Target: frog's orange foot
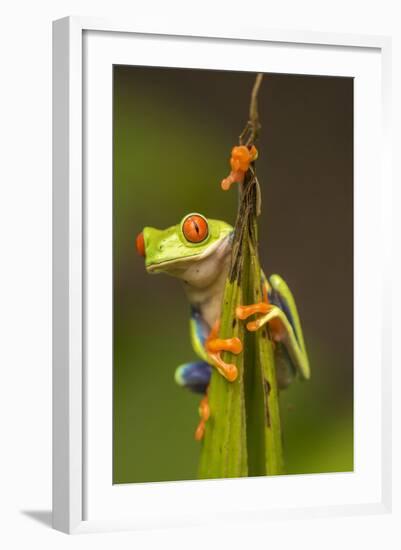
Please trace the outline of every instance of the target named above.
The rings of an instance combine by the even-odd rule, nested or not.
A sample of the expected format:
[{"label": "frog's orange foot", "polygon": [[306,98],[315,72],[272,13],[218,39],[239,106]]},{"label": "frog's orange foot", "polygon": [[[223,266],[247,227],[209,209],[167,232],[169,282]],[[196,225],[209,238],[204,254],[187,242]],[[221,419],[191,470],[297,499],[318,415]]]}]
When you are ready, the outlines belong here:
[{"label": "frog's orange foot", "polygon": [[201,401],[199,405],[199,414],[201,418],[202,418],[206,421],[209,419],[210,415],[210,409],[208,399],[208,395],[205,395],[203,399]]},{"label": "frog's orange foot", "polygon": [[213,338],[206,342],[206,350],[213,364],[217,369],[227,380],[231,382],[235,381],[238,375],[238,371],[235,365],[224,362],[221,357],[221,351],[230,351],[231,353],[238,354],[242,352],[242,343],[239,338],[235,337],[233,338],[225,339]]},{"label": "frog's orange foot", "polygon": [[201,419],[195,431],[195,436],[194,436],[196,441],[199,441],[203,439],[205,431],[205,421],[202,419]]},{"label": "frog's orange foot", "polygon": [[232,149],[230,161],[231,171],[228,177],[222,180],[221,184],[222,190],[228,190],[233,183],[243,183],[245,175],[249,168],[251,163],[257,158],[258,154],[257,150],[255,146],[248,147],[244,145],[236,146]]},{"label": "frog's orange foot", "polygon": [[232,170],[235,171],[239,170],[245,173],[249,168],[250,164],[256,159],[258,154],[255,146],[248,147],[244,145],[239,145],[241,146],[236,146],[232,149],[230,162]]},{"label": "frog's orange foot", "polygon": [[264,302],[260,302],[258,303],[245,306],[237,306],[236,311],[236,317],[241,320],[245,320],[250,316],[256,313],[266,314],[271,307],[268,303]]},{"label": "frog's orange foot", "polygon": [[[234,382],[237,378],[238,374],[238,369],[234,364],[223,361],[219,352],[218,353],[208,352],[210,360],[219,372],[224,378],[230,382]],[[242,350],[242,343],[241,345],[241,352]]]},{"label": "frog's orange foot", "polygon": [[[263,315],[267,314],[272,308],[272,306],[266,302],[261,302],[245,306],[237,306],[236,311],[236,317],[241,320],[245,320],[252,315],[259,313]],[[259,318],[254,321],[248,322],[246,326],[249,331],[253,332],[258,330],[264,323],[263,318]]]},{"label": "frog's orange foot", "polygon": [[220,325],[220,320],[217,320],[213,327],[205,344],[206,351],[212,363],[217,369],[228,381],[232,382],[237,378],[238,374],[237,367],[233,364],[229,364],[224,362],[221,357],[221,351],[228,351],[237,355],[242,352],[243,347],[240,339],[236,337],[224,339],[218,338],[218,334]]},{"label": "frog's orange foot", "polygon": [[242,352],[242,344],[240,339],[236,337],[224,339],[216,338],[212,338],[206,342],[206,350],[210,353],[214,353],[224,351],[229,351],[237,355]]},{"label": "frog's orange foot", "polygon": [[210,416],[210,409],[208,401],[208,396],[206,395],[201,401],[199,407],[199,414],[201,418],[197,427],[195,431],[195,438],[198,442],[203,438],[205,430],[206,423]]},{"label": "frog's orange foot", "polygon": [[228,177],[223,179],[221,183],[221,188],[225,191],[229,190],[231,187],[233,183],[235,183],[242,184],[244,180],[245,172],[239,171],[231,171]]}]

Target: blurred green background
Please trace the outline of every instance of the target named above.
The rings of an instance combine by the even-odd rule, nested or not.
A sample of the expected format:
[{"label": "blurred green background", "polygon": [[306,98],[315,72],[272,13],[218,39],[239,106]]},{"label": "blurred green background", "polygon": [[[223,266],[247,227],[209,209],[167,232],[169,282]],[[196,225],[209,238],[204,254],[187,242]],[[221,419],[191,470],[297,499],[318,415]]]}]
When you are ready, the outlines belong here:
[{"label": "blurred green background", "polygon": [[[189,339],[189,307],[179,281],[164,275],[146,275],[142,258],[135,252],[135,236],[147,225],[163,228],[178,223],[185,214],[195,210],[207,216],[234,223],[237,201],[236,192],[222,193],[219,182],[229,171],[229,153],[246,121],[254,73],[114,66],[114,130],[114,414],[113,483],[196,479],[200,446],[192,437],[198,421],[198,396],[176,386],[173,377],[176,366],[195,358]],[[353,470],[353,79],[345,78],[266,74],[260,93],[259,107],[262,125],[257,169],[263,192],[263,208],[260,237],[262,263],[267,274],[281,273],[295,294],[303,324],[312,370],[311,382],[296,382],[281,394],[286,469],[289,474],[346,471]]]}]

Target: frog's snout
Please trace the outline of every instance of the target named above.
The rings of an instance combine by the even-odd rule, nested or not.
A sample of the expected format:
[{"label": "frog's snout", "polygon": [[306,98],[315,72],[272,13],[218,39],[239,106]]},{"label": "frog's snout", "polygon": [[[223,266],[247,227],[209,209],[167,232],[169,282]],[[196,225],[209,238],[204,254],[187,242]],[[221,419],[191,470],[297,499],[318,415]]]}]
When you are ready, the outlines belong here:
[{"label": "frog's snout", "polygon": [[146,257],[145,244],[143,232],[142,232],[138,234],[136,238],[136,249],[139,255],[143,257]]}]

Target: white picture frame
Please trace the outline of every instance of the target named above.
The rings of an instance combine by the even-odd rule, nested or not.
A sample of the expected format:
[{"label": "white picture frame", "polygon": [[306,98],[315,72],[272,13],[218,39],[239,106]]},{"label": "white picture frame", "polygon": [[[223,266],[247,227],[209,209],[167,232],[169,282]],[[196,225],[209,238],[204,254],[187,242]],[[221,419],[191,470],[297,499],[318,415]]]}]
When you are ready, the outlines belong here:
[{"label": "white picture frame", "polygon": [[[258,519],[304,517],[388,512],[391,508],[391,363],[388,324],[390,305],[387,280],[390,252],[388,245],[379,246],[381,271],[369,272],[369,253],[361,233],[372,243],[386,243],[381,237],[389,233],[387,212],[391,203],[390,149],[388,144],[391,40],[387,37],[340,35],[322,33],[249,29],[234,30],[163,28],[143,28],[139,25],[71,16],[54,22],[53,41],[53,434],[53,526],[68,533],[118,529],[135,529],[150,526],[191,525],[213,520]],[[355,189],[355,309],[356,367],[363,362],[367,380],[362,388],[356,376],[355,400],[357,452],[355,473],[274,478],[126,485],[114,491],[111,481],[111,399],[110,338],[111,300],[103,302],[105,322],[93,320],[100,313],[92,310],[91,292],[100,294],[110,286],[111,218],[111,110],[102,117],[97,116],[110,101],[109,68],[115,63],[274,71],[355,76],[357,80],[355,139],[356,154]],[[270,502],[255,496],[251,508],[237,505],[235,495],[257,495],[261,483],[269,485]],[[91,359],[96,353],[105,358],[96,378],[90,376]],[[369,437],[358,422],[369,407],[372,414]],[[86,86],[93,80],[101,91],[97,100],[88,101]],[[95,228],[101,236],[106,252],[102,255],[96,254],[93,238]],[[212,501],[216,508],[208,519],[202,520],[197,511]],[[102,183],[96,199],[91,192],[90,180],[96,175]],[[366,296],[371,295],[372,288],[378,291],[368,305],[375,318],[368,326]],[[93,263],[102,274],[94,287],[89,275]],[[368,357],[358,345],[365,338],[373,342]],[[369,152],[378,147],[382,158],[369,164]],[[240,54],[245,45],[257,53],[247,60]],[[100,336],[106,347],[98,351],[92,347]],[[267,66],[260,62],[267,47],[271,55]],[[235,63],[222,53],[235,47]],[[92,446],[100,457],[95,463],[89,459]],[[94,416],[104,429],[100,435],[94,426]],[[102,160],[97,167],[91,160],[95,155]],[[376,214],[374,227],[370,222],[372,213]],[[90,127],[96,118],[96,132]],[[99,408],[100,397],[106,405]]]}]

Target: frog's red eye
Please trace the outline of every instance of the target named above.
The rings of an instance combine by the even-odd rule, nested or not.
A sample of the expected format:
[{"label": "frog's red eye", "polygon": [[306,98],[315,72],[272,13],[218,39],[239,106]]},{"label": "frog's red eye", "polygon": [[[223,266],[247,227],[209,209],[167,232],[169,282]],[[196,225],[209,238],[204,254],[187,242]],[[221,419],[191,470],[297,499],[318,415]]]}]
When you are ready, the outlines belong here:
[{"label": "frog's red eye", "polygon": [[144,257],[146,256],[145,244],[143,232],[142,232],[138,234],[136,238],[136,247],[138,254]]},{"label": "frog's red eye", "polygon": [[193,243],[197,243],[201,242],[207,238],[208,234],[208,226],[207,221],[203,217],[199,215],[194,214],[188,216],[184,221],[182,227],[183,233],[185,237],[188,241]]}]

